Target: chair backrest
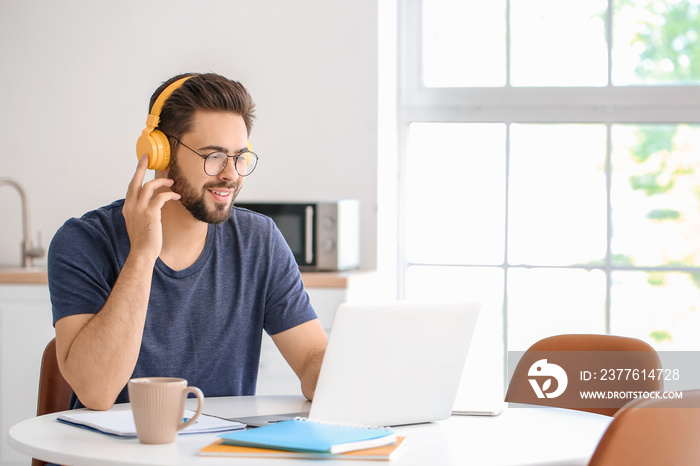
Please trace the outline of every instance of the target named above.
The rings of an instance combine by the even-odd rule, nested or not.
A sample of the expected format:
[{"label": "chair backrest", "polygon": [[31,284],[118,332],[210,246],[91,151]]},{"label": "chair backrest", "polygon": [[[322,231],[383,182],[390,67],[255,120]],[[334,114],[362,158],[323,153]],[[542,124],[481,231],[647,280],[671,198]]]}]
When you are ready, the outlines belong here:
[{"label": "chair backrest", "polygon": [[59,368],[57,359],[55,339],[52,339],[47,345],[44,351],[42,359],[38,393],[37,416],[66,410],[70,408],[70,400],[72,393],[72,389],[62,375]]},{"label": "chair backrest", "polygon": [[[67,410],[70,408],[70,400],[72,393],[72,389],[62,375],[59,368],[57,359],[55,339],[52,339],[47,345],[44,351],[41,363],[40,375],[38,393],[37,416]],[[33,458],[32,466],[42,466],[48,463]]]},{"label": "chair backrest", "polygon": [[618,412],[603,434],[590,461],[589,466],[662,465],[683,465],[700,464],[700,390],[689,390],[681,392],[683,399],[640,399],[632,401]]},{"label": "chair backrest", "polygon": [[612,416],[631,399],[622,398],[591,401],[583,403],[580,397],[580,391],[662,391],[663,383],[658,377],[652,378],[615,377],[615,380],[601,380],[604,376],[599,370],[597,374],[588,374],[586,379],[576,369],[568,378],[568,385],[563,396],[552,398],[538,398],[533,390],[528,373],[535,362],[546,358],[550,362],[564,359],[570,367],[590,367],[598,369],[635,369],[658,370],[662,368],[658,354],[650,345],[639,339],[612,335],[592,334],[566,334],[545,338],[532,345],[525,353],[516,366],[507,391],[505,401],[569,408]]}]

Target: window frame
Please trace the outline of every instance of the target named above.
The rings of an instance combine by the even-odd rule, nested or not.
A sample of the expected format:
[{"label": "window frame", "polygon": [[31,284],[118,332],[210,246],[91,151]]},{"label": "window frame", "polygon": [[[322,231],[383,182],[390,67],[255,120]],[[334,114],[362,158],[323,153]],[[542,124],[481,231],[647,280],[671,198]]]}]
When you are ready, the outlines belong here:
[{"label": "window frame", "polygon": [[[612,0],[608,0],[606,23],[608,59],[608,78],[606,87],[514,87],[510,85],[510,67],[506,64],[506,83],[505,87],[431,88],[424,86],[421,80],[422,31],[421,24],[422,0],[398,0],[397,49],[398,85],[397,100],[397,161],[396,293],[399,300],[406,297],[406,273],[411,265],[439,266],[444,264],[412,264],[407,260],[405,225],[406,219],[408,138],[409,128],[412,123],[504,123],[506,127],[506,180],[509,168],[511,124],[518,123],[564,124],[588,123],[605,125],[607,136],[605,159],[606,163],[607,241],[605,264],[601,266],[556,266],[560,268],[602,270],[606,277],[605,332],[610,334],[612,272],[626,270],[699,272],[700,268],[686,267],[632,267],[616,266],[611,263],[612,210],[611,195],[611,133],[613,124],[700,124],[700,85],[677,86],[657,85],[612,86]],[[502,311],[504,355],[507,355],[508,315],[508,270],[512,268],[547,268],[548,266],[526,265],[510,265],[507,260],[509,192],[506,184],[504,264],[496,266],[504,270],[503,307]],[[510,34],[507,26],[506,49],[507,61],[510,53]],[[508,21],[510,0],[507,0],[505,21]],[[465,267],[484,267],[477,264],[464,264]]]}]

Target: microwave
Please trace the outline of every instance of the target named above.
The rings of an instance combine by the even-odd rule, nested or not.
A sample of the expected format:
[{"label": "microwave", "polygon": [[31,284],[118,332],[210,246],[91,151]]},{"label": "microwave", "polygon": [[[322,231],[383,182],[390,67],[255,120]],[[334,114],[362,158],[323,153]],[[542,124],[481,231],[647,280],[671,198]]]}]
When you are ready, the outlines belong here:
[{"label": "microwave", "polygon": [[301,271],[338,271],[354,269],[360,267],[360,200],[340,200],[331,202],[289,203],[285,202],[236,202],[236,206],[255,211],[271,218],[278,227],[293,253]]}]

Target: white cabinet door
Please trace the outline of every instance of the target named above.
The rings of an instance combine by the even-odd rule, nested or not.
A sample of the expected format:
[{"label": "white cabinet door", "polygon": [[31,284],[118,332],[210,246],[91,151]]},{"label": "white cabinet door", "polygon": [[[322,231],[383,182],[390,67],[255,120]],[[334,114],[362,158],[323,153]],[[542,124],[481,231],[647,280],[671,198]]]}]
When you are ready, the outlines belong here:
[{"label": "white cabinet door", "polygon": [[[263,332],[263,339],[256,395],[301,395],[301,388],[299,380],[277,349],[272,340],[267,334]],[[329,333],[335,313],[339,305],[347,300],[347,290],[343,288],[307,288],[311,303],[315,310],[324,329]]]},{"label": "white cabinet door", "polygon": [[18,465],[27,466],[30,462],[30,458],[14,450],[7,442],[7,434],[11,426],[21,421],[36,415],[38,384],[41,358],[46,345],[55,335],[52,323],[52,313],[47,285],[0,285],[0,462],[2,466]]}]

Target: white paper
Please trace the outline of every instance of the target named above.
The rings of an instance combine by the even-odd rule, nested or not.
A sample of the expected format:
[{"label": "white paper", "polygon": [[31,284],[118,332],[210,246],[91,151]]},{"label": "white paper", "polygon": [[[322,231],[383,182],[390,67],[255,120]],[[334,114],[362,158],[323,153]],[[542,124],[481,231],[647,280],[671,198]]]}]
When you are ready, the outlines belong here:
[{"label": "white paper", "polygon": [[[78,411],[74,413],[65,413],[58,416],[56,420],[80,427],[89,428],[107,434],[127,438],[133,438],[137,437],[132,411],[127,409],[117,411]],[[196,422],[179,432],[179,434],[207,433],[237,430],[245,428],[245,424],[212,416],[201,414]],[[195,411],[184,410],[184,418],[190,418],[195,415]]]}]

